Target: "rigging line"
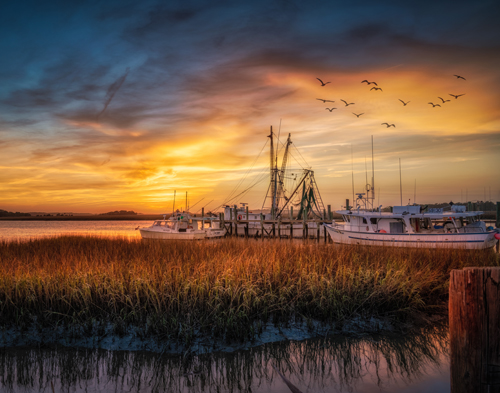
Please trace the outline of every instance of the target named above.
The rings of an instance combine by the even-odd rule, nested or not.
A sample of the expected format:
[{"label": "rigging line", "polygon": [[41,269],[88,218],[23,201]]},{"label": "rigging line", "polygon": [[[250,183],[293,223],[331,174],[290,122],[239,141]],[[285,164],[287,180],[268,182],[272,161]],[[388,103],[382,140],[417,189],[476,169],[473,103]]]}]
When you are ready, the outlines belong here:
[{"label": "rigging line", "polygon": [[246,189],[239,194],[229,199],[226,199],[221,205],[217,206],[214,210],[216,210],[225,205],[227,205],[233,200],[245,193],[259,183],[266,179],[267,179],[268,175],[267,170],[265,167],[261,172],[259,178],[251,185]]},{"label": "rigging line", "polygon": [[213,210],[216,210],[221,207],[225,204],[228,204],[233,200],[241,196],[246,193],[252,188],[259,183],[266,179],[267,176],[266,176],[264,177],[263,177],[259,180],[258,180],[253,184],[239,194],[235,196],[231,199],[221,205],[220,205],[215,209]]},{"label": "rigging line", "polygon": [[309,164],[308,163],[304,158],[296,146],[294,145],[295,150],[297,151],[299,155],[302,159],[306,165],[306,167],[310,168]]},{"label": "rigging line", "polygon": [[226,196],[225,200],[231,198],[238,189],[246,179],[251,171],[255,165],[255,164],[259,158],[262,153],[268,142],[268,140],[267,139],[264,145],[256,158],[249,169],[247,171],[243,177],[240,180],[235,187],[228,196]]},{"label": "rigging line", "polygon": [[[269,141],[267,138],[266,141],[264,145],[256,158],[249,169],[247,171],[234,188],[230,193],[224,200],[225,201],[232,197],[232,196],[237,190],[241,185],[255,165],[255,164],[259,158],[263,151]],[[224,202],[221,204],[223,205],[226,203]]]}]

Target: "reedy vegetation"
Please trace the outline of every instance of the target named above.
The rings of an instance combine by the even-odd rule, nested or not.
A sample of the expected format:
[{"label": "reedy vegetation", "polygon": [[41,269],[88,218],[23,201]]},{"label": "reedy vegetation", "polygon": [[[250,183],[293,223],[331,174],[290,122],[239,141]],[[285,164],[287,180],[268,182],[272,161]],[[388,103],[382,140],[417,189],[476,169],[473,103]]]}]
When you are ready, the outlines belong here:
[{"label": "reedy vegetation", "polygon": [[344,321],[357,316],[389,317],[397,321],[414,322],[415,316],[446,311],[449,270],[471,266],[498,266],[497,256],[491,251],[401,249],[366,247],[346,247],[311,242],[228,239],[217,241],[183,242],[146,241],[117,238],[62,236],[25,242],[0,242],[0,325],[29,326],[34,320],[40,326],[70,325],[93,326],[97,322],[113,323],[119,331],[130,324],[143,327],[145,334],[157,334],[166,338],[181,338],[188,341],[196,334],[203,333],[233,338],[252,338],[258,331],[259,322],[271,318],[276,322],[285,324],[292,318],[314,319],[336,324],[337,329]]}]

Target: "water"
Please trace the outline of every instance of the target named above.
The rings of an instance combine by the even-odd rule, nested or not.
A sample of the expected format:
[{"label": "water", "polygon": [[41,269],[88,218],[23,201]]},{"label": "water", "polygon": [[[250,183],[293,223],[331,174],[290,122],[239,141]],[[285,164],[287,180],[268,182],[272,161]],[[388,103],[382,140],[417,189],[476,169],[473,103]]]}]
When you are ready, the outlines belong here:
[{"label": "water", "polygon": [[[432,393],[450,391],[448,340],[446,331],[435,329],[423,333],[403,336],[338,336],[330,338],[275,342],[235,351],[238,345],[225,347],[226,351],[196,355],[188,352],[181,355],[170,355],[139,351],[115,351],[100,349],[71,348],[60,345],[29,347],[0,348],[0,392],[52,392],[52,385],[55,392],[175,392],[190,393],[207,392],[290,393],[290,390],[275,369],[279,371],[303,393],[336,392],[393,392],[414,393],[423,391]],[[26,241],[30,239],[64,234],[81,235],[117,236],[141,238],[136,226],[150,226],[152,221],[0,221],[0,240],[15,240]]]},{"label": "water", "polygon": [[180,392],[185,393],[214,392],[291,393],[278,371],[302,392],[373,392],[402,393],[425,392],[434,393],[450,391],[449,363],[446,335],[428,333],[402,337],[338,337],[266,344],[243,351],[195,355],[170,356],[145,352],[75,349],[60,347],[33,349],[24,348],[0,349],[0,391],[16,393],[25,392],[52,392],[52,383],[56,392]]},{"label": "water", "polygon": [[134,229],[139,226],[146,227],[152,224],[152,220],[146,221],[73,221],[8,221],[0,220],[0,240],[18,240],[25,241],[29,239],[71,234],[76,235],[121,236],[129,238],[140,238],[140,232]]}]

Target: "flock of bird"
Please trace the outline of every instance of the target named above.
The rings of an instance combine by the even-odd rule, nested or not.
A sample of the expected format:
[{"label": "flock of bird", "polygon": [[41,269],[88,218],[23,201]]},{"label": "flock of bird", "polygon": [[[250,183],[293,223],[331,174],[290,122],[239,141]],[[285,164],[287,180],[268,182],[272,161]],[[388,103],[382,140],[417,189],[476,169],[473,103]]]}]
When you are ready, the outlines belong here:
[{"label": "flock of bird", "polygon": [[[378,87],[378,84],[374,81],[369,81],[365,79],[360,83],[366,83],[368,86],[373,84],[374,86],[369,90],[379,91],[383,92],[382,88]],[[441,107],[441,105],[447,103],[445,102],[450,102],[450,99],[445,99],[441,97],[437,97],[441,100],[441,104],[435,104],[432,102],[427,103],[433,106],[433,108],[437,107]],[[327,102],[332,103],[336,102],[335,101],[319,98],[316,100],[322,101],[325,105]],[[319,78],[315,78],[321,83],[321,88],[332,82],[324,82]],[[355,105],[355,103],[349,103],[345,100],[341,99],[341,100],[345,105],[346,108],[350,105]],[[448,94],[456,99],[460,97],[466,95],[465,94],[457,94],[459,95],[452,94]],[[381,123],[381,125],[386,125],[387,128],[392,127],[397,127],[393,124],[386,123]],[[401,99],[398,100],[406,107],[410,101],[406,101],[406,102]],[[467,80],[462,76],[456,74],[452,75],[459,79]],[[353,112],[351,113],[358,118],[365,113],[358,114]],[[332,107],[330,108],[324,108],[330,112],[338,108]]]}]

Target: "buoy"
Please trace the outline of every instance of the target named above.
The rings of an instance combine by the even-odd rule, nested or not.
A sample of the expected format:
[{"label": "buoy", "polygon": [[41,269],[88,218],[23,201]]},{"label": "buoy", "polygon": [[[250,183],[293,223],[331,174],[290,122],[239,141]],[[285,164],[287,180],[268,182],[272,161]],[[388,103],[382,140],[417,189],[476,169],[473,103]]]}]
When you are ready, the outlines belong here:
[{"label": "buoy", "polygon": [[383,229],[378,232],[380,233],[387,233],[385,229],[384,231]]},{"label": "buoy", "polygon": [[500,240],[500,233],[497,233],[493,236],[498,240]]}]

